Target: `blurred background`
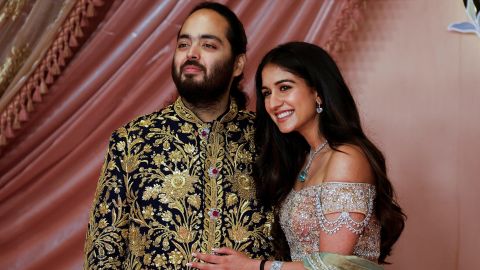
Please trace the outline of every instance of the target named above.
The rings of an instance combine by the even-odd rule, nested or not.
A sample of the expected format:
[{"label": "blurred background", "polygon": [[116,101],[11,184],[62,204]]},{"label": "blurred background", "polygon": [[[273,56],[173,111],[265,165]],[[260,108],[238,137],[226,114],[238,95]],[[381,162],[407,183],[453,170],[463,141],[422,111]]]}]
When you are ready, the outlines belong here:
[{"label": "blurred background", "polygon": [[[83,246],[89,212],[110,134],[117,128],[140,115],[158,110],[173,101],[177,95],[169,73],[177,31],[190,10],[200,1],[174,0],[0,0],[0,269],[82,269]],[[244,89],[250,96],[249,109],[255,110],[253,75],[260,58],[272,47],[289,40],[302,40],[315,43],[327,49],[337,61],[356,99],[366,132],[385,154],[390,177],[396,190],[399,202],[408,216],[405,231],[396,245],[385,269],[478,269],[477,252],[480,247],[480,163],[478,157],[480,146],[480,35],[447,31],[447,26],[456,22],[473,22],[466,12],[465,0],[219,0],[233,9],[243,22],[249,39],[247,68]]]}]

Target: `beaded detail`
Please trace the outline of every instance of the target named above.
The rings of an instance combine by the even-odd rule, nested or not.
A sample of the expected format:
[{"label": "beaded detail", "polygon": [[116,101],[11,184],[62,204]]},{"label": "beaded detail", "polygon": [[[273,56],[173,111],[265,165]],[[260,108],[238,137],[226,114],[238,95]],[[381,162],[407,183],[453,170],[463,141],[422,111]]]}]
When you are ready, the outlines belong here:
[{"label": "beaded detail", "polygon": [[[375,186],[365,183],[335,182],[326,182],[321,184],[307,187],[299,191],[292,190],[283,203],[280,209],[280,222],[290,247],[292,260],[302,260],[304,256],[319,252],[321,230],[330,235],[337,232],[343,227],[360,236],[352,254],[376,262],[380,254],[380,227],[373,213],[375,194]],[[359,221],[352,219],[349,213],[359,213],[365,215],[363,219]],[[340,213],[335,219],[328,219],[327,214]]]},{"label": "beaded detail", "polygon": [[270,269],[271,270],[280,270],[282,268],[283,264],[283,262],[279,261],[273,261],[271,266]]},{"label": "beaded detail", "polygon": [[[351,231],[356,234],[360,235],[363,230],[363,228],[367,226],[371,217],[373,209],[373,201],[375,197],[375,188],[374,186],[362,183],[337,183],[323,185],[323,187],[317,195],[316,206],[317,213],[320,219],[320,226],[327,234],[333,234],[339,230],[342,226],[346,226]],[[364,214],[365,218],[359,222],[353,220],[350,216],[349,212],[354,212]],[[332,213],[341,213],[335,220],[328,220],[325,215]]]}]

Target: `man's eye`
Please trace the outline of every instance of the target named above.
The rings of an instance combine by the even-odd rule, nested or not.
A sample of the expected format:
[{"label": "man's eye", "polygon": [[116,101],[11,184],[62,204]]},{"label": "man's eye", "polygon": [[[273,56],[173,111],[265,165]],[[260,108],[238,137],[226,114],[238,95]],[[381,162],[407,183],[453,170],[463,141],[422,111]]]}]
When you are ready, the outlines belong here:
[{"label": "man's eye", "polygon": [[212,49],[216,49],[217,47],[215,45],[206,43],[203,45],[205,48]]},{"label": "man's eye", "polygon": [[188,44],[186,43],[178,43],[177,46],[177,48],[184,48],[188,46]]}]

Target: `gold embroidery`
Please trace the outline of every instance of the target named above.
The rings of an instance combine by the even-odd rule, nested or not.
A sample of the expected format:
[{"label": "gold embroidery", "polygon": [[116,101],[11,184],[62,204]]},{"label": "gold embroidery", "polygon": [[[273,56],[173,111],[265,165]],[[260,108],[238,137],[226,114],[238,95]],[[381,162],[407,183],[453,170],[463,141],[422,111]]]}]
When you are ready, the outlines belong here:
[{"label": "gold embroidery", "polygon": [[170,175],[166,175],[161,190],[164,193],[168,196],[170,200],[181,200],[185,198],[187,194],[194,192],[193,188],[193,184],[196,180],[195,177],[189,176],[187,171],[181,172],[176,171]]},{"label": "gold embroidery", "polygon": [[227,130],[230,132],[238,132],[239,130],[238,126],[234,125],[236,124],[230,123],[227,126]]},{"label": "gold embroidery", "polygon": [[[138,144],[143,143],[143,139],[137,138],[131,142],[127,148],[127,154],[123,156],[122,164],[122,168],[126,173],[130,173],[136,170],[138,166],[140,163],[140,155],[138,154],[129,154],[135,147]],[[125,143],[121,143],[117,144],[117,148],[121,148],[121,149],[125,148]]]},{"label": "gold embroidery", "polygon": [[258,212],[254,212],[256,213],[253,213],[252,218],[252,222],[256,223],[260,222],[260,221],[262,217]]},{"label": "gold embroidery", "polygon": [[131,227],[129,233],[129,241],[130,239],[129,245],[129,249],[132,253],[133,255],[138,256],[143,256],[146,243],[147,243],[146,237],[140,234],[139,230],[135,227]]},{"label": "gold embroidery", "polygon": [[268,239],[272,219],[258,204],[254,197],[253,183],[251,176],[254,153],[253,136],[246,140],[244,135],[252,130],[253,118],[251,114],[238,112],[234,101],[230,106],[230,111],[219,121],[203,123],[178,100],[160,112],[141,117],[115,132],[110,143],[90,220],[85,250],[87,270],[100,263],[111,268],[140,269],[158,268],[167,269],[185,269],[185,263],[194,259],[189,255],[195,251],[209,252],[212,247],[230,246],[252,257],[268,257],[271,253],[271,246]]},{"label": "gold embroidery", "polygon": [[195,149],[196,150],[194,146],[191,144],[187,144],[184,146],[184,150],[187,154],[191,154],[195,153]]},{"label": "gold embroidery", "polygon": [[145,127],[150,127],[148,126],[152,125],[152,123],[151,119],[143,119],[145,120],[141,120],[139,123],[139,125]]},{"label": "gold embroidery", "polygon": [[191,205],[196,209],[200,208],[201,201],[200,196],[195,194],[196,195],[189,196],[187,202]]},{"label": "gold embroidery", "polygon": [[152,198],[155,199],[157,198],[161,190],[161,188],[159,184],[155,184],[153,187],[149,186],[145,188],[145,192],[143,194],[142,199],[144,200],[148,200]]},{"label": "gold embroidery", "polygon": [[202,125],[203,123],[198,117],[185,107],[180,97],[175,101],[174,106],[175,112],[177,113],[179,117],[188,122],[193,122],[193,123],[198,125]]},{"label": "gold embroidery", "polygon": [[143,210],[142,211],[142,212],[144,219],[153,219],[155,213],[155,209],[151,206],[153,205],[149,205]]},{"label": "gold embroidery", "polygon": [[99,228],[102,229],[106,227],[107,227],[108,224],[105,218],[102,218],[99,223]]},{"label": "gold embroidery", "polygon": [[232,227],[233,228],[228,230],[229,234],[231,239],[237,242],[242,242],[246,240],[247,240],[250,234],[246,228],[242,226],[236,225],[235,225]]},{"label": "gold embroidery", "polygon": [[184,257],[179,251],[173,251],[173,252],[169,254],[169,262],[174,265],[181,265]]},{"label": "gold embroidery", "polygon": [[151,261],[152,259],[150,254],[145,254],[143,262],[145,262],[143,263],[147,265],[151,264]]},{"label": "gold embroidery", "polygon": [[154,260],[155,266],[159,268],[165,266],[166,262],[167,262],[167,258],[163,255],[157,255]]},{"label": "gold embroidery", "polygon": [[165,156],[162,154],[159,154],[155,155],[153,159],[156,166],[159,167],[165,160]]},{"label": "gold embroidery", "polygon": [[192,133],[193,131],[193,127],[192,125],[188,123],[185,123],[180,126],[181,127],[180,130],[182,133]]},{"label": "gold embroidery", "polygon": [[102,202],[99,206],[99,211],[101,215],[105,215],[110,212],[109,206],[108,203],[104,202]]},{"label": "gold embroidery", "polygon": [[182,243],[190,243],[193,239],[193,232],[188,228],[184,226],[180,226],[178,229],[177,234],[177,240]]},{"label": "gold embroidery", "polygon": [[231,181],[233,186],[233,189],[242,199],[249,200],[253,199],[255,195],[254,183],[252,178],[248,175],[244,174],[245,173],[236,172]]},{"label": "gold embroidery", "polygon": [[236,195],[234,194],[229,194],[227,198],[227,207],[231,207],[232,206],[238,202],[238,199]]}]

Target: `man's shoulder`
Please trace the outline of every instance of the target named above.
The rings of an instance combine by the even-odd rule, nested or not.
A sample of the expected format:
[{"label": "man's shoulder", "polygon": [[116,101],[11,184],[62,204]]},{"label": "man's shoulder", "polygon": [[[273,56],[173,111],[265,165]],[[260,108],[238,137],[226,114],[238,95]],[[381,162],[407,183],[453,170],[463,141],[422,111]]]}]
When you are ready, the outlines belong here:
[{"label": "man's shoulder", "polygon": [[237,119],[240,121],[246,121],[252,123],[254,122],[255,118],[255,113],[251,111],[249,111],[245,109],[246,110],[239,110],[237,115]]},{"label": "man's shoulder", "polygon": [[130,132],[133,132],[147,128],[151,128],[158,127],[161,122],[165,119],[174,117],[175,111],[174,113],[173,105],[168,105],[161,109],[150,113],[139,116],[123,125],[114,132],[117,132],[127,130]]}]

